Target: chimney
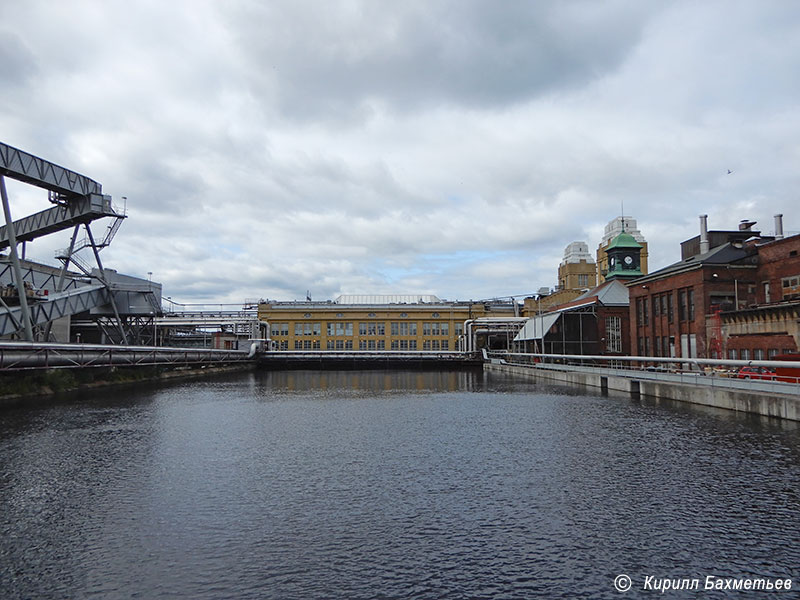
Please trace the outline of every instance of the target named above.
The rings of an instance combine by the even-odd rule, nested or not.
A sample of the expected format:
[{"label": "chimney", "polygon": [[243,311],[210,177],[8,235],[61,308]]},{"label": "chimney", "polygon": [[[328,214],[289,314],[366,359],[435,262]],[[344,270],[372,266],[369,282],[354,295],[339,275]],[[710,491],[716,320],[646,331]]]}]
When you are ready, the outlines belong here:
[{"label": "chimney", "polygon": [[782,219],[783,215],[781,214],[774,215],[775,223],[775,239],[784,239],[783,224]]},{"label": "chimney", "polygon": [[707,225],[707,215],[700,215],[700,228],[701,232],[700,237],[700,254],[705,254],[710,250],[709,245]]}]

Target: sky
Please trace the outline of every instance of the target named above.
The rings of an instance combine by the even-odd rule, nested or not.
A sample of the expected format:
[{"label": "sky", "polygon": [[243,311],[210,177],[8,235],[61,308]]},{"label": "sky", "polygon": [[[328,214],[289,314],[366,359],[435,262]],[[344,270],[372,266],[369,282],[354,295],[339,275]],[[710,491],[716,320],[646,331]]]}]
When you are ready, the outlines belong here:
[{"label": "sky", "polygon": [[[0,0],[0,141],[94,178],[129,214],[111,246],[101,253],[106,267],[163,283],[163,295],[182,303],[240,303],[250,299],[327,300],[342,294],[434,294],[449,301],[527,295],[557,283],[557,267],[569,242],[586,241],[594,254],[607,222],[623,213],[635,218],[649,246],[650,271],[680,260],[679,243],[699,233],[699,214],[709,214],[709,229],[735,229],[743,218],[759,221],[756,229],[771,234],[776,213],[783,213],[786,233],[800,231],[800,4],[793,0],[643,1],[307,0],[95,0]],[[49,207],[45,191],[9,180],[12,215],[18,218]],[[27,257],[55,265],[54,251],[69,244],[69,231],[28,243]],[[97,220],[92,229],[100,236],[107,223]]]}]

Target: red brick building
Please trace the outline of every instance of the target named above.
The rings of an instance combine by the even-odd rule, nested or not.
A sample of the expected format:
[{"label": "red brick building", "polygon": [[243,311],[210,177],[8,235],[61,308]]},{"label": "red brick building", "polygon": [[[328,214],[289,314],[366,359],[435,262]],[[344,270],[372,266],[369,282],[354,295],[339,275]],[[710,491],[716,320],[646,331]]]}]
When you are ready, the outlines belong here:
[{"label": "red brick building", "polygon": [[754,305],[735,311],[725,311],[720,314],[722,340],[726,359],[759,360],[772,358],[777,355],[796,352],[800,346],[800,235],[790,237],[771,241],[757,247],[759,263],[757,268],[756,301]]},{"label": "red brick building", "polygon": [[635,355],[643,356],[728,358],[747,359],[762,358],[797,349],[798,342],[797,319],[800,294],[800,236],[778,239],[762,236],[751,228],[756,223],[744,221],[738,231],[705,232],[705,220],[701,217],[701,235],[682,244],[683,260],[630,282],[631,347]]}]

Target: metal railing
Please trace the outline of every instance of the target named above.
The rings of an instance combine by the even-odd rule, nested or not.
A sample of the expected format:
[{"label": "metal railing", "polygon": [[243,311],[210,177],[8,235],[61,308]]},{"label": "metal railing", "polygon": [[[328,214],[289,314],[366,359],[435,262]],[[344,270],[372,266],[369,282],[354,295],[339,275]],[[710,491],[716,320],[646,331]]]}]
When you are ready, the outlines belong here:
[{"label": "metal railing", "polygon": [[7,371],[85,367],[152,366],[161,365],[174,367],[179,366],[206,365],[253,361],[253,354],[246,350],[195,349],[141,346],[117,346],[86,344],[69,344],[14,342],[0,342],[0,372]]},{"label": "metal railing", "polygon": [[643,380],[650,380],[733,389],[800,395],[800,377],[793,374],[770,373],[752,374],[739,373],[738,369],[742,367],[755,367],[800,369],[800,361],[707,359],[700,358],[608,356],[604,355],[566,355],[495,351],[486,353],[486,359],[504,364],[554,370],[581,372]]}]

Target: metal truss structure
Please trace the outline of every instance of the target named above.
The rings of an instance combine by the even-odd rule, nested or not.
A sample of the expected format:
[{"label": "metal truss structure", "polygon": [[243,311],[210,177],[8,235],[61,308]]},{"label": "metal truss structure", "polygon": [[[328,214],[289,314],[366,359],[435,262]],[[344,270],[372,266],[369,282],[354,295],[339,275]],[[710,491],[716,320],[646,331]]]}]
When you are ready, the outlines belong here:
[{"label": "metal truss structure", "polygon": [[[33,303],[30,308],[30,321],[33,326],[44,325],[62,317],[88,311],[94,307],[108,304],[110,300],[109,291],[103,283],[98,285],[78,287],[65,292],[58,293],[48,297],[47,301]],[[0,336],[8,335],[19,330],[21,321],[23,317],[21,307],[7,307],[6,311],[0,313]]]},{"label": "metal truss structure", "polygon": [[97,182],[84,176],[0,142],[0,174],[24,182],[47,189],[56,194],[63,200],[68,200],[78,197],[102,193],[102,186]]},{"label": "metal truss structure", "polygon": [[[132,339],[139,340],[143,320],[149,323],[161,314],[160,299],[160,285],[137,278],[124,276],[103,267],[99,252],[110,244],[126,215],[112,206],[111,196],[102,194],[102,186],[92,179],[0,142],[0,189],[6,226],[0,227],[0,249],[9,248],[9,257],[0,257],[0,283],[3,293],[0,299],[0,337],[23,337],[29,341],[50,339],[53,322],[64,317],[83,314],[96,321],[105,341],[127,344],[132,331]],[[54,268],[27,262],[24,269],[17,252],[17,244],[31,241],[39,237],[72,228],[73,232],[69,247],[56,253],[63,266],[56,275]],[[16,221],[12,219],[4,180],[6,176],[47,190],[53,207]],[[96,240],[90,226],[93,221],[106,217],[114,218],[101,239]],[[91,249],[96,267],[77,254],[86,247]],[[79,274],[68,271],[70,264],[78,268]],[[81,227],[85,236],[78,240]]]}]

